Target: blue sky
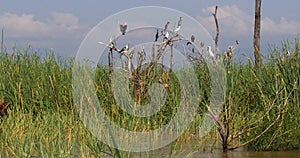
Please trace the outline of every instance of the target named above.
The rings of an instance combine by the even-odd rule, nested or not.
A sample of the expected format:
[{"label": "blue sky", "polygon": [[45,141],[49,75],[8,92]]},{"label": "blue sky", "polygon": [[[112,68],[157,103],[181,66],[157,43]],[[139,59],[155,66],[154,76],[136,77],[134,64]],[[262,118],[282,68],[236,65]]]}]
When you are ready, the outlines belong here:
[{"label": "blue sky", "polygon": [[[240,41],[240,45],[236,54],[240,56],[247,55],[252,55],[252,44],[254,12],[254,0],[191,0],[187,1],[177,0],[168,1],[156,0],[147,1],[137,0],[124,1],[120,0],[101,1],[97,0],[91,0],[87,1],[77,0],[68,1],[64,0],[54,0],[50,1],[30,0],[25,1],[9,0],[0,0],[0,27],[5,29],[5,44],[8,51],[16,43],[18,48],[23,48],[29,44],[35,49],[42,51],[45,49],[53,49],[57,54],[65,56],[75,56],[81,42],[89,31],[97,24],[109,16],[125,9],[142,6],[161,6],[175,9],[186,13],[194,18],[204,26],[212,36],[215,36],[215,26],[213,20],[212,13],[215,5],[219,5],[219,11],[218,15],[219,19],[221,35],[220,36],[220,50],[225,51],[228,45],[234,44],[235,40]],[[283,39],[293,41],[300,31],[300,0],[283,1],[279,0],[263,0],[262,7],[262,38],[261,44],[266,55],[269,44],[279,46]]]}]

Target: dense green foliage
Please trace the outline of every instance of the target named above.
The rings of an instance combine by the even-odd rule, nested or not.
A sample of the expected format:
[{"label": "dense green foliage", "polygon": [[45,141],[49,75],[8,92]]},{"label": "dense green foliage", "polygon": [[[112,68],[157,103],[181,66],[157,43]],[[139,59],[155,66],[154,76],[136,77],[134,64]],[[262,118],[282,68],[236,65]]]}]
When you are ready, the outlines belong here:
[{"label": "dense green foliage", "polygon": [[[12,55],[4,53],[0,54],[0,97],[4,97],[5,101],[12,103],[8,116],[1,118],[0,129],[0,157],[9,155],[20,157],[31,155],[46,155],[50,157],[77,155],[85,157],[106,152],[113,154],[119,153],[96,141],[89,132],[84,129],[73,104],[72,85],[72,59],[66,59],[55,57],[52,52],[42,58],[35,53],[25,50]],[[266,59],[266,64],[262,67],[261,72],[257,72],[253,63],[240,64],[232,63],[227,66],[227,96],[225,100],[224,110],[226,114],[232,116],[232,132],[237,133],[250,124],[257,121],[253,129],[240,137],[239,141],[243,142],[253,138],[263,131],[280,115],[280,117],[271,128],[258,139],[248,145],[248,149],[261,150],[284,150],[300,148],[300,76],[300,60],[299,47],[295,46],[295,49],[291,56],[281,55],[274,49],[272,56]],[[150,118],[133,118],[120,109],[112,98],[108,69],[104,67],[97,67],[95,88],[104,108],[112,120],[133,130],[140,131],[155,129],[166,123],[176,112],[179,97],[177,80],[173,73],[169,76],[163,75],[163,79],[168,78],[170,79],[167,102],[158,114]],[[201,121],[201,114],[205,109],[204,105],[208,102],[210,81],[208,71],[205,67],[196,67],[195,70],[198,76],[200,88],[199,116]],[[190,130],[195,130],[200,123],[196,121]],[[157,82],[155,76],[152,82]],[[147,95],[144,99],[147,103]]]}]

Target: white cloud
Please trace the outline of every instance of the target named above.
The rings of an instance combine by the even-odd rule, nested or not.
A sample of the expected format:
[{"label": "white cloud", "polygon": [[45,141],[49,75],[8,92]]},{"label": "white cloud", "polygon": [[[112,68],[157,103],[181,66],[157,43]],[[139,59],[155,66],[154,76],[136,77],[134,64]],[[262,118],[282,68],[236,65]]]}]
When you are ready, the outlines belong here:
[{"label": "white cloud", "polygon": [[[220,29],[221,35],[228,36],[252,36],[253,32],[254,19],[254,15],[248,14],[241,9],[235,5],[230,6],[222,6],[218,8],[218,18]],[[267,35],[289,35],[296,34],[300,32],[300,22],[292,21],[282,17],[279,22],[274,21],[269,17],[262,17],[262,34]],[[202,9],[202,15],[197,16],[198,21],[207,28],[209,32],[214,33],[215,31],[215,23],[212,14],[216,8],[213,6],[206,8]]]},{"label": "white cloud", "polygon": [[299,33],[300,33],[300,22],[292,21],[293,20],[288,20],[282,16],[279,22],[277,22],[267,17],[262,19],[262,32],[268,35],[295,35]]},{"label": "white cloud", "polygon": [[[217,15],[221,34],[230,35],[249,35],[252,31],[252,20],[251,16],[247,14],[240,9],[235,5],[231,6],[223,6],[218,8],[218,12]],[[212,13],[214,13],[215,8],[216,7],[212,6],[201,10],[204,15],[205,16],[198,16],[197,18],[201,24],[205,26],[208,30],[210,32],[214,32],[215,30],[215,22]]]},{"label": "white cloud", "polygon": [[29,14],[20,14],[22,15],[11,13],[5,13],[0,16],[0,27],[4,27],[6,36],[11,37],[29,38],[36,37],[42,38],[49,37],[61,37],[65,36],[78,32],[82,32],[86,30],[87,26],[79,23],[79,19],[75,16],[71,14],[67,13],[60,13],[54,12],[56,13],[52,13],[50,17],[43,19],[45,20],[40,20],[36,19],[33,15]]}]

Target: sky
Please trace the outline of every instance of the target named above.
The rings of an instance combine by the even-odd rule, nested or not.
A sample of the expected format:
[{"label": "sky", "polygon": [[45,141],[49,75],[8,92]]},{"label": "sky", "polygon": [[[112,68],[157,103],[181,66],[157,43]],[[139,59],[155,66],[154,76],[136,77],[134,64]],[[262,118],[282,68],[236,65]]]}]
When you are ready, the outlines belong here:
[{"label": "sky", "polygon": [[[45,52],[45,50],[52,50],[58,55],[71,57],[76,55],[80,45],[90,30],[100,22],[104,20],[108,17],[126,9],[144,6],[158,6],[171,8],[185,13],[195,19],[207,29],[211,36],[215,36],[215,24],[212,14],[216,5],[218,5],[218,18],[220,25],[220,35],[219,46],[221,51],[225,51],[229,45],[233,45],[237,39],[239,41],[239,45],[236,51],[236,56],[252,56],[254,12],[255,0],[188,0],[190,1],[174,0],[170,1],[164,0],[131,0],[127,1],[119,0],[102,1],[96,0],[91,0],[87,1],[77,0],[68,1],[64,0],[54,0],[50,1],[32,0],[23,1],[11,0],[0,0],[0,28],[4,28],[4,42],[7,50],[11,50],[14,45],[21,49],[29,45],[34,49],[41,52]],[[284,1],[280,0],[262,0],[262,31],[261,40],[262,50],[264,54],[268,54],[268,50],[269,46],[280,47],[283,40],[288,40],[292,42],[300,32],[300,0],[294,0]],[[130,22],[128,26],[130,29]]]}]

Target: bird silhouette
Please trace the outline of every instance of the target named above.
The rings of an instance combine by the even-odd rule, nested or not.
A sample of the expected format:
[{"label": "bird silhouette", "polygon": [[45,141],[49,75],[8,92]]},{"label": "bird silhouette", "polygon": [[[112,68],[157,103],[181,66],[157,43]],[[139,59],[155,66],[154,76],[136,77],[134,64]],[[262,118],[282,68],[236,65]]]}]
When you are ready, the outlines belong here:
[{"label": "bird silhouette", "polygon": [[158,28],[155,36],[155,41],[156,43],[159,37],[159,31]]},{"label": "bird silhouette", "polygon": [[182,18],[181,16],[178,22],[177,27],[181,27],[182,23]]},{"label": "bird silhouette", "polygon": [[193,34],[191,37],[191,42],[194,42],[195,40],[195,36]]},{"label": "bird silhouette", "polygon": [[191,37],[191,41],[189,41],[188,40],[187,45],[192,44],[192,42],[196,41],[195,40],[195,36],[193,34]]},{"label": "bird silhouette", "polygon": [[163,32],[166,32],[170,23],[168,20],[166,24]]}]

